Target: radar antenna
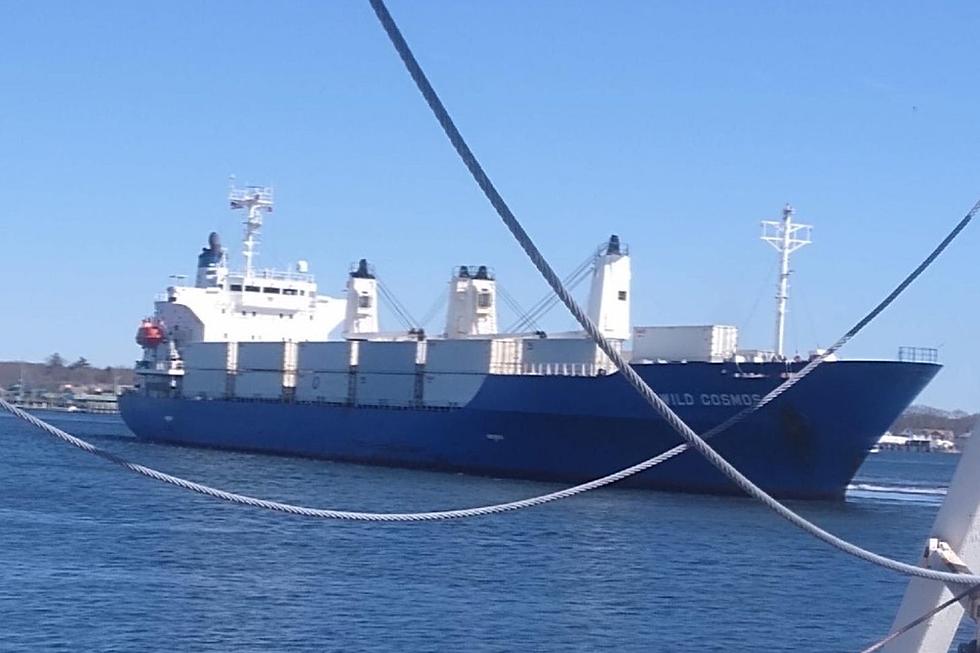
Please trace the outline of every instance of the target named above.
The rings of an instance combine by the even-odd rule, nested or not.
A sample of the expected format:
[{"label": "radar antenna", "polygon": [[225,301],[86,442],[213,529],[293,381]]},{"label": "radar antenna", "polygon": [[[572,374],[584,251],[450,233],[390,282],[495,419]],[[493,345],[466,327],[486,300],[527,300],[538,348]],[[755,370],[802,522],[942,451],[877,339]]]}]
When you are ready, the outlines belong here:
[{"label": "radar antenna", "polygon": [[784,357],[784,343],[786,308],[788,297],[788,282],[791,271],[789,267],[789,258],[792,253],[811,243],[811,225],[797,223],[793,222],[794,208],[787,203],[783,209],[782,221],[762,221],[762,239],[774,247],[780,253],[780,273],[776,297],[777,307],[775,345],[775,354],[780,357]]},{"label": "radar antenna", "polygon": [[246,278],[251,277],[253,272],[253,259],[257,252],[258,238],[262,223],[262,212],[272,212],[273,204],[273,192],[271,187],[249,186],[242,188],[238,188],[232,185],[229,194],[230,209],[245,209],[247,212],[243,242],[243,254],[245,265],[244,274]]}]

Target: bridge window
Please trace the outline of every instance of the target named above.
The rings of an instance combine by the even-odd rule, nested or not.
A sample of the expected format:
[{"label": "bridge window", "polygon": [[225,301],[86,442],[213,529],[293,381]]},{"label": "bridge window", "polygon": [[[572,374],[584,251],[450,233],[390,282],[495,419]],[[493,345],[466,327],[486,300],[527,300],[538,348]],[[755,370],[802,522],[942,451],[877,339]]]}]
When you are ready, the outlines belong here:
[{"label": "bridge window", "polygon": [[282,294],[287,295],[293,296],[297,295],[297,290],[292,288],[285,288],[287,289],[283,289]]},{"label": "bridge window", "polygon": [[282,293],[280,288],[272,287],[265,287],[263,290],[264,293],[271,294],[278,294]]},{"label": "bridge window", "polygon": [[260,288],[257,286],[254,286],[248,285],[244,288],[246,292],[260,292]]},{"label": "bridge window", "polygon": [[242,291],[242,285],[240,284],[231,284],[230,286],[230,290],[239,292]]}]

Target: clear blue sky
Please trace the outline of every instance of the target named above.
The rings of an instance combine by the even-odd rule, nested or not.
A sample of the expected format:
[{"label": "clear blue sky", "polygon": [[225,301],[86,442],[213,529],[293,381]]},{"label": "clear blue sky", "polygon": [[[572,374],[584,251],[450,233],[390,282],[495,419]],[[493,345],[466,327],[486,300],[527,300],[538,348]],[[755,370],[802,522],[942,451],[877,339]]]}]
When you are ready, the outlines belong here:
[{"label": "clear blue sky", "polygon": [[[815,243],[795,256],[788,348],[803,351],[835,339],[910,270],[980,195],[977,3],[391,2],[391,10],[449,108],[506,198],[559,269],[569,270],[612,231],[633,247],[635,324],[735,323],[746,347],[771,344],[775,253],[758,239],[759,219],[774,219],[788,200],[814,228]],[[275,184],[278,205],[265,230],[260,260],[277,266],[307,257],[326,292],[341,290],[349,262],[366,255],[417,317],[442,293],[452,264],[489,262],[508,291],[528,306],[546,290],[453,154],[365,2],[7,3],[0,27],[0,270],[6,283],[0,329],[0,359],[40,360],[53,351],[103,364],[129,364],[138,356],[134,330],[171,273],[192,273],[196,254],[213,228],[237,254],[240,218],[226,209],[226,179]],[[977,223],[928,274],[845,351],[851,357],[893,357],[900,345],[939,346],[947,366],[921,401],[948,408],[980,409],[980,366],[977,255],[980,233]],[[556,309],[544,326],[567,329],[571,321]]]}]

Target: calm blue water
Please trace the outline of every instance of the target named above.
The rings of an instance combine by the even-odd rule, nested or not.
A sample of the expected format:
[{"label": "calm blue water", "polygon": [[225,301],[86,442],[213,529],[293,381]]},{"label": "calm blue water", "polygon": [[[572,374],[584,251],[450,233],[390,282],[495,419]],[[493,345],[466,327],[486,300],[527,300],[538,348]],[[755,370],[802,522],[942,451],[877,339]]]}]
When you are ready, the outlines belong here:
[{"label": "calm blue water", "polygon": [[[410,525],[376,525],[313,521],[226,505],[138,477],[41,435],[7,415],[0,418],[0,650],[199,651],[595,651],[857,651],[886,634],[906,581],[828,550],[746,499],[687,496],[628,490],[605,490],[542,508],[474,521]],[[381,510],[413,510],[478,505],[542,493],[556,486],[135,443],[116,417],[45,414],[56,425],[145,464],[225,488],[317,506]],[[923,454],[879,454],[868,459],[846,504],[796,504],[806,515],[833,531],[887,555],[914,562],[958,458]]]}]

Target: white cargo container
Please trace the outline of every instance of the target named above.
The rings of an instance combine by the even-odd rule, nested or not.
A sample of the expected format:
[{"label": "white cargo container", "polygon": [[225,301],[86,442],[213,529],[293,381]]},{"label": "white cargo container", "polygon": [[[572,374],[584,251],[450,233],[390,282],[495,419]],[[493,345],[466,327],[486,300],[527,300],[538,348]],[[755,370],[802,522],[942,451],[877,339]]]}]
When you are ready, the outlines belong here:
[{"label": "white cargo container", "polygon": [[[282,342],[243,342],[238,345],[238,369],[244,372],[271,371],[282,371],[286,369],[287,362],[292,362],[295,367],[295,344]],[[291,345],[292,361],[287,361],[287,345]]]},{"label": "white cargo container", "polygon": [[298,369],[302,371],[348,372],[351,365],[356,362],[355,353],[356,343],[344,341],[336,341],[334,342],[304,342],[298,344]]},{"label": "white cargo container", "polygon": [[182,395],[186,398],[196,398],[213,399],[226,397],[228,382],[228,373],[223,370],[201,369],[191,369],[185,371],[182,381]]},{"label": "white cargo container", "polygon": [[283,398],[284,376],[283,371],[240,371],[235,378],[234,384],[235,396],[239,398],[278,399]]},{"label": "white cargo container", "polygon": [[523,352],[523,340],[511,338],[509,339],[494,339],[489,370],[491,374],[518,374],[522,372]]},{"label": "white cargo container", "polygon": [[363,341],[358,343],[358,371],[362,373],[413,373],[416,368],[418,341],[383,341],[379,342]]},{"label": "white cargo container", "polygon": [[732,358],[737,352],[737,328],[729,325],[705,325],[701,326],[658,326],[634,327],[632,360],[698,361],[719,362]]},{"label": "white cargo container", "polygon": [[429,372],[438,373],[485,373],[490,369],[491,355],[493,347],[493,341],[489,339],[446,339],[444,340],[430,340],[427,347],[426,368],[427,378]]},{"label": "white cargo container", "polygon": [[521,354],[520,342],[515,339],[448,339],[444,340],[429,340],[425,362],[427,372],[444,373],[516,373],[520,370]]},{"label": "white cargo container", "polygon": [[[568,337],[564,338],[552,338],[528,339],[523,341],[522,364],[522,373],[529,374],[591,376],[603,373],[612,373],[615,369],[608,357],[589,339],[581,337]],[[615,346],[621,347],[621,340]]]},{"label": "white cargo container", "polygon": [[423,401],[425,405],[445,407],[464,406],[472,400],[484,383],[487,375],[468,373],[459,374],[449,373],[425,373],[423,384]]},{"label": "white cargo container", "polygon": [[581,338],[539,338],[523,340],[523,360],[524,364],[558,363],[581,364],[593,364],[597,362],[601,353],[597,346],[591,339]]},{"label": "white cargo container", "polygon": [[762,363],[772,361],[776,359],[776,355],[774,351],[768,350],[756,350],[737,350],[735,357],[735,361],[740,362]]},{"label": "white cargo container", "polygon": [[352,376],[347,372],[337,372],[307,371],[303,370],[298,374],[295,393],[296,401],[315,402],[345,403],[349,401],[350,383]]},{"label": "white cargo container", "polygon": [[197,342],[184,345],[181,350],[181,357],[185,369],[206,370],[236,370],[237,350],[237,343],[221,342]]},{"label": "white cargo container", "polygon": [[356,391],[355,399],[358,404],[371,405],[406,406],[415,403],[416,373],[364,373],[358,372],[356,382]]}]

